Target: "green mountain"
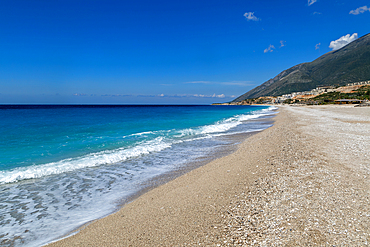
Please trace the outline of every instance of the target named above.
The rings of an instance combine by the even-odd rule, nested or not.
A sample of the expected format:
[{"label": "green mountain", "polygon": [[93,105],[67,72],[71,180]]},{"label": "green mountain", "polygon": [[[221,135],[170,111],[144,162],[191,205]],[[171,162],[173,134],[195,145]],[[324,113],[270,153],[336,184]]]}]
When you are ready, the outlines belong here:
[{"label": "green mountain", "polygon": [[279,74],[274,78],[269,80],[257,87],[233,100],[233,102],[239,102],[246,99],[257,98],[263,96],[277,96],[294,92],[299,92],[312,90],[318,86],[342,86],[352,82],[356,82],[370,80],[370,33],[359,38],[340,49],[333,51],[327,53],[312,62],[299,64],[284,71]]}]

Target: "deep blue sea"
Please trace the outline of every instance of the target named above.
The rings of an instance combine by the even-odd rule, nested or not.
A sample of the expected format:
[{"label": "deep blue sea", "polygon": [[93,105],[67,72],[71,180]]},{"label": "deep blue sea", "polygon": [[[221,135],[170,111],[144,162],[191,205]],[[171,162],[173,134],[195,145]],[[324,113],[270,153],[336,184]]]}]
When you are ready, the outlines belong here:
[{"label": "deep blue sea", "polygon": [[82,225],[90,221],[107,215],[117,210],[123,201],[147,186],[149,181],[164,174],[183,169],[189,164],[208,157],[216,157],[221,149],[238,143],[234,138],[225,138],[237,134],[250,133],[262,130],[272,125],[266,119],[273,114],[276,108],[263,106],[102,106],[65,106],[49,105],[29,106],[25,105],[13,106],[0,105],[0,246],[39,246],[54,240]]}]

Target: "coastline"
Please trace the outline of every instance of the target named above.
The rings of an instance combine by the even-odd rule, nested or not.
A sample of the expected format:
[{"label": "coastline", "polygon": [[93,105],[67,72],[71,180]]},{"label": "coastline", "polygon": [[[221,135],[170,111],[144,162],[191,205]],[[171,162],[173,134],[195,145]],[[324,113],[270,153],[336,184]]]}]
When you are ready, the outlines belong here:
[{"label": "coastline", "polygon": [[[212,153],[215,157],[206,156],[202,157],[195,161],[189,163],[185,166],[178,169],[170,171],[155,177],[145,182],[145,186],[141,189],[133,194],[121,200],[120,201],[118,208],[115,212],[109,214],[101,218],[96,219],[86,223],[70,232],[42,246],[48,246],[56,243],[64,239],[66,239],[78,233],[87,226],[93,223],[118,212],[123,208],[134,201],[152,190],[164,185],[179,177],[186,175],[190,171],[197,169],[213,161],[229,155],[236,151],[239,145],[248,138],[260,132],[261,131],[254,131],[241,134],[236,134],[226,137],[230,138],[237,139],[237,143],[232,144],[222,148],[218,148],[219,153]],[[274,122],[270,120],[263,124],[271,124]],[[248,120],[251,121],[257,121],[261,122],[261,120]]]},{"label": "coastline", "polygon": [[[238,150],[231,154],[208,163],[146,193],[125,206],[116,213],[85,226],[76,234],[47,246],[88,246],[92,245],[111,246],[172,246],[201,245],[270,244],[295,245],[314,243],[319,244],[348,243],[348,242],[365,244],[369,239],[370,221],[365,212],[369,212],[368,194],[370,186],[366,179],[369,172],[367,159],[363,160],[359,155],[352,157],[354,152],[345,152],[336,143],[342,139],[335,139],[336,130],[344,123],[348,125],[343,135],[349,143],[357,143],[356,132],[352,139],[345,135],[347,130],[355,132],[354,124],[361,125],[364,136],[369,138],[369,112],[361,108],[329,106],[331,107],[280,107],[280,112],[275,118],[274,126],[250,137],[239,146]],[[317,119],[315,114],[322,112],[322,118],[334,112],[327,120]],[[370,156],[369,149],[361,149],[359,153]],[[364,139],[363,146],[368,148],[369,142]],[[334,128],[329,131],[324,131],[325,126]],[[353,161],[350,166],[345,163],[349,160]],[[335,232],[346,232],[341,235]]]}]

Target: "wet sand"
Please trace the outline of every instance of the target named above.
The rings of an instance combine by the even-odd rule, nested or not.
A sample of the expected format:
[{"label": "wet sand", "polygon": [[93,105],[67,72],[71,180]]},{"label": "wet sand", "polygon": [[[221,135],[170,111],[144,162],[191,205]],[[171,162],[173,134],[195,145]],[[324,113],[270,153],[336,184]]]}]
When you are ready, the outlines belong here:
[{"label": "wet sand", "polygon": [[341,106],[287,107],[279,108],[280,113],[274,118],[274,126],[248,138],[241,144],[236,152],[187,173],[142,195],[116,213],[85,226],[75,235],[51,244],[50,246],[226,246],[232,245],[281,246],[316,245],[325,246],[341,245],[356,246],[368,245],[370,241],[370,181],[370,108],[366,107]]}]

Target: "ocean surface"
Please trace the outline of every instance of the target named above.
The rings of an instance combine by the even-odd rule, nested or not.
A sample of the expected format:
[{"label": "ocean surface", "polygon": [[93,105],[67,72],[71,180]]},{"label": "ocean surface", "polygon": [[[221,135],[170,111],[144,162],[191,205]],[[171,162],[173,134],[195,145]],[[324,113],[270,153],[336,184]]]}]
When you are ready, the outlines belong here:
[{"label": "ocean surface", "polygon": [[267,119],[274,113],[275,107],[257,106],[102,106],[65,106],[49,105],[29,106],[25,105],[13,106],[0,105],[0,246],[39,246],[59,238],[91,220],[103,217],[117,210],[127,198],[142,190],[158,177],[186,168],[189,164],[217,156],[225,148],[240,143],[234,138],[226,138],[232,136],[260,131],[271,126],[271,122]]}]

